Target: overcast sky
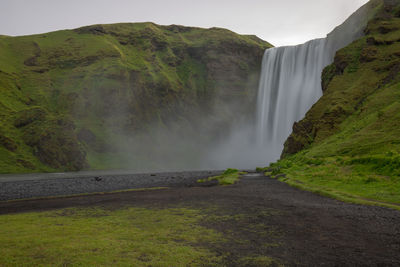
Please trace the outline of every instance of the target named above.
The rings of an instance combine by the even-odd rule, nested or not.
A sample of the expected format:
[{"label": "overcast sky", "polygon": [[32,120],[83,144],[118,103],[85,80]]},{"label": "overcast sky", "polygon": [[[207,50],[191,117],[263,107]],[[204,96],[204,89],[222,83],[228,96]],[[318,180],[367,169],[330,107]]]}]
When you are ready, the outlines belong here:
[{"label": "overcast sky", "polygon": [[140,22],[149,21],[164,25],[176,24],[209,28],[214,26],[226,28],[241,34],[253,34],[277,46],[284,45],[298,44],[314,38],[323,37],[335,27],[340,24],[350,15],[369,0],[212,0],[59,0],[0,0],[0,34],[7,35],[23,35],[47,32],[62,29],[69,29],[92,24],[126,22]]}]

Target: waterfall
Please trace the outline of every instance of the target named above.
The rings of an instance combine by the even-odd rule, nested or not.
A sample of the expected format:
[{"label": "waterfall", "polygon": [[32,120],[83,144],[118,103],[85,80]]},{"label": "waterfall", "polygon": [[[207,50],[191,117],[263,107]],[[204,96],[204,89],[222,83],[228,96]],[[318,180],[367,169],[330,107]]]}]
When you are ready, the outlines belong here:
[{"label": "waterfall", "polygon": [[275,48],[269,49],[264,54],[258,95],[257,112],[257,124],[256,129],[257,141],[260,146],[267,148],[274,154],[279,157],[284,142],[290,133],[293,123],[303,118],[308,109],[322,96],[321,83],[321,73],[323,68],[329,63],[330,55],[326,51],[326,39],[316,39],[301,45]]},{"label": "waterfall", "polygon": [[301,120],[316,101],[322,96],[321,75],[324,67],[332,63],[336,52],[362,36],[368,20],[373,14],[382,1],[378,0],[371,0],[352,15],[341,25],[336,28],[324,38],[312,40],[301,45],[272,48],[266,50],[263,57],[257,100],[257,109],[255,121],[255,125],[250,122],[244,123],[233,129],[230,136],[225,139],[223,143],[215,145],[209,156],[206,167],[225,168],[233,166],[240,168],[253,168],[257,166],[264,166],[280,158],[284,142],[291,133],[294,122]]},{"label": "waterfall", "polygon": [[317,39],[295,46],[278,47],[266,50],[263,57],[261,75],[259,86],[257,102],[256,134],[257,146],[265,149],[266,160],[271,161],[279,159],[285,141],[291,132],[294,122],[301,120],[312,106],[322,96],[321,79],[323,68],[332,63],[336,52],[362,36],[365,27],[372,10],[378,5],[379,1],[371,1],[356,12],[341,25],[336,28],[325,38]]},{"label": "waterfall", "polygon": [[293,46],[279,47],[266,50],[263,57],[261,75],[258,94],[257,111],[256,138],[258,145],[268,150],[268,157],[274,160],[278,159],[283,148],[283,144],[291,132],[293,123],[302,119],[314,103],[322,96],[321,81],[321,75],[323,68],[332,62],[337,46],[331,43],[329,38],[314,39],[302,45]]}]

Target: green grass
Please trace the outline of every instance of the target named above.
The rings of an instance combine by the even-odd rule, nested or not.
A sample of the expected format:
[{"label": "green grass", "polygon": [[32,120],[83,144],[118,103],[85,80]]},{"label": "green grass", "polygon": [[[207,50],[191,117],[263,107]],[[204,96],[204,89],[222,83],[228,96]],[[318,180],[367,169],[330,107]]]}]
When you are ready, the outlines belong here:
[{"label": "green grass", "polygon": [[83,265],[108,266],[112,265],[125,266],[193,266],[216,265],[219,261],[218,256],[200,244],[224,240],[222,236],[216,232],[198,225],[203,216],[196,210],[179,208],[173,209],[158,209],[128,208],[112,211],[102,208],[70,208],[54,211],[5,215],[0,216],[0,266],[46,266]]},{"label": "green grass", "polygon": [[236,169],[234,169],[228,168],[228,169],[224,171],[224,173],[218,176],[213,176],[206,179],[199,179],[198,182],[204,182],[216,180],[216,182],[217,180],[219,185],[230,185],[234,184],[240,179],[240,175],[245,173],[238,172],[240,171]]},{"label": "green grass", "polygon": [[397,157],[377,158],[370,158],[356,159],[348,157],[310,158],[304,152],[279,161],[271,165],[266,175],[275,175],[281,173],[287,175],[278,179],[300,188],[346,201],[363,204],[385,206],[393,208],[400,209],[400,170]]},{"label": "green grass", "polygon": [[[249,209],[241,213],[228,209],[210,206],[206,203],[201,209],[181,207],[157,208],[121,207],[101,207],[67,208],[48,211],[0,215],[0,266],[111,266],[248,266],[282,266],[281,260],[269,256],[270,248],[281,246],[282,233],[277,227],[261,223],[271,216],[282,215],[280,211],[272,209],[255,210]],[[254,238],[263,243],[255,250],[242,249],[254,244]]]}]

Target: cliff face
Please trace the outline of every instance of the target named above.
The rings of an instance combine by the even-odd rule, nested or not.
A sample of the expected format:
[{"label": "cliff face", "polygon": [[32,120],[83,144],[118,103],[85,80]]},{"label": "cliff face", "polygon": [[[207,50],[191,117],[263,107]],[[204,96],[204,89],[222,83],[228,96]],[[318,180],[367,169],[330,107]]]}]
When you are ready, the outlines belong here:
[{"label": "cliff face", "polygon": [[259,70],[263,53],[271,45],[253,36],[244,36],[219,28],[205,29],[176,26],[161,26],[150,23],[98,25],[31,36],[13,37],[0,36],[0,172],[14,172],[60,170],[77,170],[85,168],[122,167],[118,164],[105,165],[105,158],[114,158],[118,162],[117,149],[126,145],[121,140],[128,136],[141,136],[141,142],[153,134],[159,134],[164,129],[173,132],[183,132],[191,134],[206,132],[213,138],[217,138],[239,119],[252,114],[257,90]]},{"label": "cliff face", "polygon": [[400,129],[399,125],[400,103],[399,99],[400,69],[400,6],[399,1],[380,1],[380,4],[376,7],[377,13],[369,22],[364,36],[350,45],[338,51],[333,64],[325,68],[322,75],[322,85],[324,93],[320,100],[312,107],[303,120],[294,124],[292,133],[286,141],[282,157],[284,158],[303,150],[309,157],[320,157],[343,156],[358,157],[383,154],[389,151],[400,151]]}]

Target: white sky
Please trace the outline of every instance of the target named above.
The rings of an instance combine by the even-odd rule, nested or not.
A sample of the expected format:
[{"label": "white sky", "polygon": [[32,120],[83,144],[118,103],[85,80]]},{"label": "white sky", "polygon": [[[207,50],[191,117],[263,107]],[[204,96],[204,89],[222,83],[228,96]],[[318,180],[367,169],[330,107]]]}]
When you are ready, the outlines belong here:
[{"label": "white sky", "polygon": [[341,23],[368,0],[0,0],[0,34],[7,35],[23,35],[48,32],[63,29],[69,29],[92,24],[126,22],[139,22],[150,21],[162,25],[177,24],[189,26],[226,28],[241,34],[254,34],[276,46],[298,44],[319,37],[323,37],[335,27]]}]

